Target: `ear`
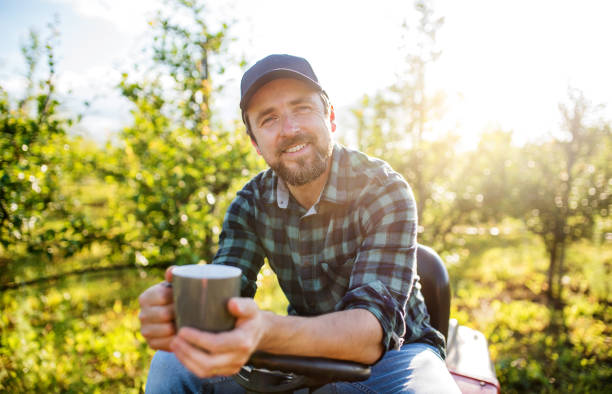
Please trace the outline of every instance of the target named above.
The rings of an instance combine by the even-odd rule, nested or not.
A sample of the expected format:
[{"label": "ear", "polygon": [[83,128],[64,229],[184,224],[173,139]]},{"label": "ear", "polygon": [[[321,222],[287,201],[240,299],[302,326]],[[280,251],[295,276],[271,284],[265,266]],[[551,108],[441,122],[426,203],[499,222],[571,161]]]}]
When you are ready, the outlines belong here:
[{"label": "ear", "polygon": [[251,142],[257,153],[261,156],[261,153],[259,148],[255,140],[253,139],[255,138],[250,138]]},{"label": "ear", "polygon": [[333,133],[336,129],[335,118],[335,114],[334,109],[332,104],[330,107],[330,116],[329,114],[330,120],[331,130]]}]

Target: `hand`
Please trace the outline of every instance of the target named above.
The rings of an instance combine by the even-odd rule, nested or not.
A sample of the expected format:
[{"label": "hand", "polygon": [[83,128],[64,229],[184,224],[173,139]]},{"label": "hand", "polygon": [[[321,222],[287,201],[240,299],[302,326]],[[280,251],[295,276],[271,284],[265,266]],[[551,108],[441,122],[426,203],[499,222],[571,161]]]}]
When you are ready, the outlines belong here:
[{"label": "hand", "polygon": [[172,282],[172,266],[167,269],[165,273],[165,278],[167,283],[160,283],[149,288],[140,295],[138,300],[141,307],[139,318],[141,325],[141,333],[151,348],[166,351],[171,351],[170,346],[171,340],[175,337],[174,318],[174,312],[172,292],[172,288],[166,284]]},{"label": "hand", "polygon": [[253,300],[249,298],[232,298],[228,303],[228,308],[231,314],[237,318],[235,328],[231,331],[219,333],[212,333],[186,327],[181,329],[171,342],[171,348],[175,355],[185,367],[201,378],[216,376],[229,376],[238,372],[257,348],[265,330],[265,323],[264,314]]}]

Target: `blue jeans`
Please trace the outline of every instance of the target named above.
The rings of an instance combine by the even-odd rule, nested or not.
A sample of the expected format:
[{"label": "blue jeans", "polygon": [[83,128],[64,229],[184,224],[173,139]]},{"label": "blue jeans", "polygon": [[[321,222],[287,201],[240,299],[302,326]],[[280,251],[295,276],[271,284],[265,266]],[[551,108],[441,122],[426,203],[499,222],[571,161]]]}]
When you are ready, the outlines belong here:
[{"label": "blue jeans", "polygon": [[[373,366],[371,376],[365,381],[352,383],[340,382],[328,384],[317,390],[316,393],[426,393],[461,393],[435,348],[425,344],[413,343],[404,345],[400,350],[387,352],[381,360]],[[158,351],[152,360],[145,391],[146,394],[167,393],[244,393],[243,389],[229,377],[223,377],[207,379],[201,379],[185,369],[172,353]]]}]

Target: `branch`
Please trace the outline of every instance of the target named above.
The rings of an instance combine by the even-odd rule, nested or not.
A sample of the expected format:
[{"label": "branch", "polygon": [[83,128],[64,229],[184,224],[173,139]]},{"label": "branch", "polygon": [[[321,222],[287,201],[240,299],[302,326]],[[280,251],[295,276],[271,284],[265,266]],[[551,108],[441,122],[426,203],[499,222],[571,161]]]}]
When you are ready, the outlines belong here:
[{"label": "branch", "polygon": [[4,224],[5,220],[8,220],[10,215],[9,214],[7,209],[4,204],[4,192],[2,188],[0,188],[0,215],[1,213],[0,220],[0,229],[4,228]]},{"label": "branch", "polygon": [[0,285],[0,292],[7,290],[15,289],[29,286],[37,284],[55,281],[69,276],[82,275],[91,273],[95,273],[117,271],[129,269],[134,269],[138,268],[142,269],[165,268],[169,267],[174,261],[163,261],[146,266],[137,266],[133,264],[116,265],[105,267],[92,267],[63,273],[34,279],[22,282],[14,282]]}]

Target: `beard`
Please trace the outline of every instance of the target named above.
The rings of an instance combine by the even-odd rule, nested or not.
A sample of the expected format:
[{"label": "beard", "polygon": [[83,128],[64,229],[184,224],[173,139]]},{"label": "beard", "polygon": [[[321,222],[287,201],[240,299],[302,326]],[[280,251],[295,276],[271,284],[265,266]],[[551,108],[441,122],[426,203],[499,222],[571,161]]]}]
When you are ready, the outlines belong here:
[{"label": "beard", "polygon": [[328,144],[318,144],[316,138],[308,135],[296,135],[285,142],[281,148],[277,152],[277,157],[281,157],[284,150],[291,146],[302,143],[308,143],[313,147],[314,155],[311,157],[297,159],[298,169],[291,169],[285,165],[282,160],[278,160],[277,162],[270,166],[281,179],[286,183],[293,186],[302,186],[318,178],[324,173],[326,169],[333,150],[333,145],[330,140]]}]

